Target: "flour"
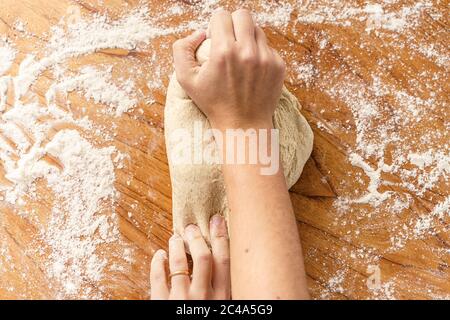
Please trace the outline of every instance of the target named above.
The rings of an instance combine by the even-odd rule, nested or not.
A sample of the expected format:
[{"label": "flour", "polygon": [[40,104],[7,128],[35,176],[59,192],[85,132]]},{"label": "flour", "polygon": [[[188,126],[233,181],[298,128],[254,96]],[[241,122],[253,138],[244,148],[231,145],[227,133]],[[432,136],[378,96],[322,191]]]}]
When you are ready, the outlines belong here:
[{"label": "flour", "polygon": [[69,25],[69,30],[66,32],[63,25],[52,27],[52,35],[49,41],[47,57],[37,60],[35,56],[29,54],[20,65],[18,75],[15,79],[15,86],[17,98],[20,98],[37,79],[37,78],[44,70],[62,63],[69,58],[88,54],[103,49],[119,48],[133,50],[139,42],[146,43],[152,38],[170,33],[171,30],[162,31],[153,27],[149,23],[147,13],[147,9],[143,8],[131,13],[121,20],[108,24],[106,16],[97,15],[91,20],[87,21],[81,20],[78,23]]},{"label": "flour", "polygon": [[368,5],[364,8],[364,12],[368,14],[368,23],[366,31],[370,32],[371,30],[381,28],[393,31],[401,31],[405,27],[406,23],[407,14],[409,10],[405,10],[401,12],[401,17],[394,13],[385,14],[383,7],[379,4],[374,4],[372,5]]},{"label": "flour", "polygon": [[333,293],[344,293],[344,289],[342,286],[345,278],[346,272],[345,270],[339,270],[336,274],[329,279],[327,283],[327,288]]},{"label": "flour", "polygon": [[367,189],[368,193],[360,198],[349,201],[355,203],[368,203],[374,206],[377,206],[389,198],[392,192],[383,192],[381,193],[377,190],[381,182],[380,176],[382,171],[387,172],[391,168],[383,163],[383,159],[380,159],[377,169],[374,170],[371,166],[364,161],[362,157],[355,153],[349,154],[349,157],[351,164],[364,170],[365,174],[369,177],[369,181]]},{"label": "flour", "polygon": [[[137,98],[133,96],[135,89],[132,79],[114,80],[112,76],[112,66],[103,69],[87,66],[70,75],[62,66],[67,59],[91,53],[106,48],[134,49],[140,42],[144,43],[161,33],[149,25],[146,11],[140,9],[113,23],[108,23],[105,16],[95,16],[92,20],[79,22],[66,31],[61,27],[52,28],[52,35],[44,58],[39,59],[36,55],[28,55],[20,63],[16,77],[5,76],[0,79],[0,157],[8,183],[0,185],[3,201],[14,205],[19,214],[35,219],[33,212],[22,212],[20,208],[25,204],[27,199],[37,199],[41,197],[35,182],[44,180],[53,193],[54,199],[47,228],[40,230],[41,238],[50,251],[45,271],[58,287],[59,298],[71,297],[100,298],[101,292],[93,292],[90,286],[102,282],[103,270],[110,264],[102,253],[110,243],[117,243],[124,247],[128,263],[132,262],[131,249],[124,246],[119,233],[115,205],[118,196],[115,186],[115,166],[120,169],[126,156],[117,151],[113,146],[97,148],[79,134],[78,130],[60,129],[49,139],[49,133],[62,124],[72,125],[108,142],[110,134],[94,124],[86,117],[74,118],[69,110],[59,104],[57,96],[62,94],[67,101],[67,93],[76,91],[87,99],[107,106],[105,113],[117,118],[137,105]],[[55,79],[46,92],[46,104],[42,105],[30,89],[43,72],[53,70]],[[2,51],[2,70],[8,70],[15,56],[12,49],[4,47]],[[10,95],[15,98],[9,107],[6,102]]]},{"label": "flour", "polygon": [[[296,41],[307,49],[301,56],[287,47],[280,52],[288,62],[289,81],[299,90],[301,97],[338,101],[339,110],[314,110],[316,101],[306,99],[304,106],[316,126],[319,135],[336,135],[348,137],[342,141],[342,151],[351,170],[339,178],[351,180],[350,189],[345,182],[333,183],[337,197],[328,212],[337,217],[329,232],[338,233],[345,227],[346,250],[328,252],[339,266],[319,276],[318,282],[325,284],[319,295],[326,298],[332,293],[347,294],[344,284],[352,280],[347,258],[362,264],[377,264],[385,254],[394,255],[406,247],[448,231],[445,226],[450,210],[448,196],[435,191],[448,189],[449,161],[448,144],[442,145],[439,141],[449,141],[449,130],[447,93],[441,85],[447,81],[450,57],[446,45],[433,36],[421,34],[426,19],[444,23],[441,7],[427,0],[404,3],[396,0],[378,2],[298,1],[281,0],[276,2],[252,1],[245,3],[252,9],[259,24]],[[0,184],[0,200],[14,207],[18,214],[33,221],[38,220],[38,214],[24,206],[29,200],[51,201],[47,228],[40,229],[36,247],[48,262],[41,267],[52,280],[59,297],[105,298],[101,289],[106,269],[124,272],[127,268],[110,260],[111,245],[117,245],[125,262],[132,263],[134,255],[123,242],[118,230],[116,207],[119,199],[115,186],[117,171],[123,169],[129,156],[120,152],[111,144],[118,131],[116,121],[142,111],[138,105],[158,101],[151,93],[145,94],[137,90],[137,75],[143,75],[149,91],[163,91],[173,69],[170,57],[170,44],[174,38],[197,29],[206,29],[211,13],[223,3],[217,0],[209,0],[187,4],[180,2],[169,3],[163,12],[152,12],[145,6],[129,9],[115,20],[102,13],[86,15],[67,25],[65,16],[48,31],[44,46],[19,60],[13,39],[1,38],[0,43],[0,161],[7,181]],[[68,68],[68,62],[116,48],[120,59],[132,59],[135,54],[144,55],[145,68],[137,64],[125,78],[117,78],[118,65],[84,65],[80,68]],[[72,94],[100,105],[96,109],[112,121],[109,127],[100,126],[87,116],[89,105],[80,106],[83,115],[72,114],[70,103]],[[395,285],[396,277],[384,279],[380,287],[367,292],[372,297],[395,299],[397,290],[409,290]],[[11,251],[0,238],[0,273],[12,269]],[[387,246],[364,245],[359,236],[381,230],[386,233],[378,236]],[[337,34],[351,36],[352,25],[362,30],[353,47],[346,47]],[[45,72],[49,83],[44,89],[45,101],[33,92]],[[401,58],[403,49],[418,61],[413,70]],[[28,36],[26,20],[12,22],[16,31]],[[355,54],[359,50],[370,54],[375,59],[368,65]],[[448,261],[448,249],[433,251],[437,260]],[[54,199],[42,199],[41,182],[53,193]],[[335,56],[342,60],[325,70],[322,63]],[[379,229],[375,221],[380,215],[391,223]],[[349,117],[342,123],[333,120],[334,112]],[[429,70],[421,67],[423,58],[436,66]],[[421,293],[436,299],[446,295],[426,292],[427,286]],[[393,83],[386,74],[398,74],[399,83]],[[178,24],[173,22],[188,15],[189,22]],[[389,56],[377,59],[377,51],[389,52]],[[18,64],[14,75],[8,74],[14,62]],[[418,197],[424,197],[427,207],[421,206]],[[314,259],[314,249],[308,249],[306,254]],[[155,214],[153,223],[161,223],[159,214]],[[370,78],[358,77],[359,70]],[[327,31],[329,26],[336,28],[336,33]],[[14,284],[7,284],[8,290],[14,290]],[[318,158],[321,167],[328,165]],[[129,216],[136,217],[132,209]],[[405,87],[416,88],[409,92]],[[127,62],[127,67],[137,62]]]},{"label": "flour", "polygon": [[[0,76],[1,76],[6,73],[11,66],[15,58],[16,54],[16,52],[8,42],[6,42],[0,38]],[[0,95],[1,97],[1,93],[0,91]]]},{"label": "flour", "polygon": [[427,9],[429,9],[432,5],[430,1],[417,2],[413,5],[402,5],[399,9],[391,10],[389,2],[370,4],[366,4],[363,8],[336,1],[322,1],[319,3],[311,1],[299,1],[296,7],[298,16],[297,21],[306,24],[329,24],[347,27],[354,23],[366,22],[367,28],[364,30],[369,33],[374,30],[396,32],[401,32],[407,29],[415,27],[419,16]]},{"label": "flour", "polygon": [[8,88],[10,81],[10,77],[4,76],[6,77],[0,77],[0,112],[3,112],[5,109],[6,105]]},{"label": "flour", "polygon": [[291,70],[295,73],[296,77],[295,81],[296,80],[299,80],[303,82],[306,87],[310,86],[314,79],[317,75],[317,71],[314,66],[315,65],[304,63],[306,64],[300,64],[296,62],[295,61],[292,65],[292,69]]},{"label": "flour", "polygon": [[126,85],[124,90],[113,83],[111,74],[112,68],[102,71],[89,66],[81,69],[80,73],[73,77],[65,77],[62,81],[51,86],[46,95],[48,105],[51,105],[55,103],[55,98],[57,93],[67,93],[77,90],[82,92],[85,98],[92,99],[97,103],[103,103],[109,107],[107,113],[117,116],[121,116],[124,112],[130,111],[137,103],[137,99],[129,96],[129,93],[135,91],[134,86],[131,82]]},{"label": "flour", "polygon": [[7,93],[10,77],[6,76],[1,77],[9,70],[16,56],[16,52],[9,43],[5,41],[0,38],[0,112],[4,111],[6,103],[7,97],[6,95]]},{"label": "flour", "polygon": [[112,158],[116,151],[114,147],[96,149],[75,130],[64,130],[57,133],[54,137],[45,147],[45,152],[52,155],[61,162],[64,170],[49,170],[45,177],[58,199],[58,203],[54,206],[48,228],[43,233],[43,237],[49,246],[53,249],[48,262],[48,273],[63,284],[64,294],[71,295],[83,292],[82,285],[86,283],[94,283],[102,280],[102,271],[108,262],[96,252],[99,245],[120,240],[117,225],[117,219],[115,215],[97,214],[102,201],[107,203],[108,207],[114,205],[116,194],[114,186],[115,176]]},{"label": "flour", "polygon": [[260,25],[265,26],[284,27],[288,25],[291,19],[291,15],[294,10],[294,8],[291,4],[286,2],[282,2],[275,6],[269,3],[264,3],[263,1],[262,8],[262,13],[261,11],[256,14],[256,20]]},{"label": "flour", "polygon": [[[445,224],[449,216],[448,197],[449,155],[448,106],[448,95],[441,83],[447,83],[450,57],[447,49],[440,41],[418,36],[418,31],[425,27],[430,16],[443,23],[443,11],[430,1],[418,1],[409,3],[394,0],[379,2],[369,2],[362,5],[332,1],[300,1],[294,6],[289,24],[279,27],[291,33],[312,52],[300,57],[286,50],[285,56],[294,60],[289,66],[291,84],[305,84],[298,90],[310,103],[309,108],[317,122],[317,128],[325,135],[350,135],[350,139],[342,139],[342,146],[353,169],[346,175],[352,183],[338,182],[337,193],[340,194],[334,202],[337,227],[330,232],[341,232],[341,228],[348,226],[346,240],[353,244],[349,247],[361,246],[366,236],[377,229],[377,220],[380,216],[390,222],[379,229],[386,232],[387,248],[374,248],[363,246],[364,254],[355,254],[359,261],[370,263],[374,259],[399,252],[407,247],[414,250],[414,241],[426,241],[434,236],[446,235],[448,229]],[[342,44],[340,37],[333,36],[333,32],[326,32],[326,37],[310,30],[311,24],[322,30],[327,30],[327,24],[338,28],[344,35],[350,26],[361,26],[364,32],[352,48]],[[385,280],[380,288],[370,291],[372,297],[394,299],[399,288],[395,284],[396,278]],[[425,63],[421,73],[417,79],[413,68],[404,63],[400,54],[404,50],[419,60],[424,59],[435,65],[429,69]],[[324,92],[325,98],[342,103],[345,107],[331,112],[325,119],[313,103],[321,101]],[[388,57],[372,61],[370,66],[357,56],[358,47],[362,50],[375,55],[378,49],[389,53]],[[400,75],[414,91],[403,89],[400,83],[394,83],[382,76],[392,72]],[[333,284],[334,292],[340,293],[338,277],[335,272],[331,272],[320,282]],[[448,261],[449,252],[445,250],[433,252],[437,260]],[[351,114],[345,123],[334,121],[333,116],[341,118],[347,111]],[[344,252],[332,256],[336,261],[346,261],[347,256]],[[338,65],[324,68],[323,64],[331,61],[338,56]],[[422,196],[432,208],[424,208],[417,199]],[[373,49],[373,38],[380,41],[377,49]],[[372,79],[359,76],[359,72],[370,75]],[[329,288],[322,290],[324,296],[329,296]],[[291,28],[292,24],[299,26],[298,30]],[[355,189],[355,183],[361,187]],[[409,290],[406,285],[402,290]]]}]

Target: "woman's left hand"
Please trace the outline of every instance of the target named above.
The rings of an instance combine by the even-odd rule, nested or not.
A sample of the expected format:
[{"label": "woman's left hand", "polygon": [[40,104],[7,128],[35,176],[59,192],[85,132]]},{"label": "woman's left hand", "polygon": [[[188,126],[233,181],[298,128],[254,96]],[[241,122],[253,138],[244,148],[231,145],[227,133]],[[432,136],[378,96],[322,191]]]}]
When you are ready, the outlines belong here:
[{"label": "woman's left hand", "polygon": [[[150,278],[151,284],[151,300],[161,299],[188,300],[195,300],[230,299],[231,292],[230,277],[230,262],[228,234],[225,220],[220,215],[214,215],[210,221],[210,228],[211,250],[209,248],[198,227],[194,225],[190,225],[186,227],[183,237],[189,247],[193,262],[193,268],[192,277],[189,276],[189,270],[183,238],[177,234],[173,235],[169,241],[169,258],[164,250],[158,250],[154,255],[151,264]],[[167,259],[168,261],[170,273],[168,278],[166,273]]]}]

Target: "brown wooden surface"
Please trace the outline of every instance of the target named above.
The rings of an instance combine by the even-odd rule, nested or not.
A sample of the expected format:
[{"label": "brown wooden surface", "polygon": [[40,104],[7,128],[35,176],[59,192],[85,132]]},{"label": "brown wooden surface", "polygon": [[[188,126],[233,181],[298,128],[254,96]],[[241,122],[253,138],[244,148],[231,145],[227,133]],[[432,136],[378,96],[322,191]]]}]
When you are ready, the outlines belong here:
[{"label": "brown wooden surface", "polygon": [[[450,289],[448,213],[434,225],[436,231],[422,237],[407,239],[400,248],[392,247],[391,239],[401,234],[403,224],[409,228],[418,216],[428,213],[450,193],[447,179],[440,179],[432,189],[420,196],[410,193],[414,200],[411,206],[400,214],[393,214],[384,208],[367,205],[352,205],[344,213],[336,208],[336,197],[365,193],[369,180],[362,170],[349,162],[348,153],[356,147],[356,128],[350,105],[354,100],[337,99],[331,88],[349,88],[348,95],[373,85],[375,76],[395,90],[402,90],[412,96],[428,100],[430,91],[437,94],[436,101],[423,121],[399,130],[402,145],[416,144],[411,137],[435,130],[444,133],[428,147],[448,145],[448,60],[439,62],[433,54],[428,56],[413,48],[432,44],[448,58],[448,1],[433,1],[433,5],[417,18],[417,26],[394,37],[366,31],[366,22],[353,20],[350,26],[333,23],[291,23],[283,27],[266,24],[265,29],[272,46],[281,51],[289,66],[287,84],[303,105],[303,112],[315,133],[314,151],[299,182],[290,190],[304,250],[309,286],[314,299],[364,299],[377,298],[420,299],[450,298]],[[166,248],[171,232],[171,189],[163,136],[163,115],[166,85],[171,71],[171,43],[184,34],[173,34],[156,38],[135,53],[117,50],[99,52],[67,60],[69,70],[84,65],[115,64],[115,75],[133,78],[139,89],[155,103],[140,102],[137,108],[116,120],[94,112],[100,106],[73,93],[69,95],[75,116],[83,104],[88,106],[88,115],[94,122],[108,125],[112,121],[118,125],[113,145],[130,156],[124,169],[116,170],[116,187],[121,195],[116,208],[124,244],[112,244],[105,254],[109,262],[124,266],[123,270],[106,269],[102,281],[91,284],[93,291],[103,298],[123,299],[128,298],[145,299],[149,297],[149,262],[155,249]],[[45,275],[45,255],[32,249],[39,248],[38,231],[50,211],[51,193],[47,202],[42,201],[26,204],[37,210],[42,220],[32,220],[22,217],[10,206],[3,204],[0,210],[0,240],[9,253],[0,250],[0,298],[57,298],[58,285]],[[0,37],[6,36],[13,40],[19,52],[9,73],[14,76],[23,57],[32,52],[42,57],[50,28],[66,15],[69,5],[79,6],[84,17],[97,13],[106,13],[114,20],[138,5],[139,1],[0,0]],[[203,14],[189,1],[180,2],[186,13],[172,17],[167,23],[173,26],[196,19]],[[148,1],[150,16],[156,16],[176,1]],[[380,269],[381,288],[369,289],[366,282],[371,273],[370,265]],[[393,109],[402,107],[390,94],[378,98],[371,92],[368,99],[377,104],[389,104]],[[296,72],[296,63],[312,65],[315,71],[308,78]],[[48,85],[44,74],[31,89],[42,97]],[[131,263],[120,258],[125,246],[133,248],[133,259]],[[161,85],[152,89],[146,83],[160,73]],[[15,27],[17,20],[24,21],[27,33]],[[257,11],[262,11],[257,0],[246,5]],[[363,1],[341,1],[363,9]],[[231,10],[246,4],[226,1]],[[402,188],[393,185],[379,188],[397,191]],[[392,115],[387,112],[381,115],[381,124]],[[325,5],[328,1],[315,1],[311,13],[316,6]],[[392,6],[413,5],[413,1],[404,1]],[[291,20],[298,19],[297,12],[292,12]],[[138,74],[134,72],[136,66],[145,72]],[[158,57],[157,63],[149,58],[152,54]],[[397,181],[402,178],[394,175],[390,180]],[[376,168],[376,159],[368,163]],[[440,12],[440,17],[429,12]],[[393,144],[389,153],[397,147]]]}]

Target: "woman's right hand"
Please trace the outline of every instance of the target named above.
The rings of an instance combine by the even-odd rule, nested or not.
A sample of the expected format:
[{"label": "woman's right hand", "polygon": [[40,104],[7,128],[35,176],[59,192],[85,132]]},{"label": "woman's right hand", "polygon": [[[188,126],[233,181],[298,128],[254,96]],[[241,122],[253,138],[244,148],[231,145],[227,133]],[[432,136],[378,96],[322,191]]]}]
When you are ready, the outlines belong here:
[{"label": "woman's right hand", "polygon": [[210,27],[211,46],[210,59],[200,66],[196,60],[195,53],[198,47],[204,40],[206,36],[204,32],[197,32],[174,43],[173,49],[177,79],[185,91],[208,118],[213,128],[221,129],[234,128],[272,128],[272,116],[281,92],[284,79],[285,65],[281,57],[268,45],[266,37],[262,29],[256,26],[249,10],[240,9],[231,14],[224,10],[217,10],[211,18]]}]

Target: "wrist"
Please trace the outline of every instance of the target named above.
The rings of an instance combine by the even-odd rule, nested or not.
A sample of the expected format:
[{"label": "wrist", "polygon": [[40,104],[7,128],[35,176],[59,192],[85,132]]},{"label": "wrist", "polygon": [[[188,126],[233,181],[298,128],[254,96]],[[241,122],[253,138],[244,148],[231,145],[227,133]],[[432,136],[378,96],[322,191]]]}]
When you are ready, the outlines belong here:
[{"label": "wrist", "polygon": [[279,154],[279,136],[274,127],[271,119],[269,120],[247,121],[219,122],[212,122],[213,133],[219,153],[219,157],[223,165],[223,169],[234,168],[233,170],[238,170],[242,169],[262,175],[275,175],[281,170]]},{"label": "wrist", "polygon": [[257,130],[260,129],[273,129],[273,124],[272,117],[265,119],[238,119],[240,118],[234,119],[209,119],[212,128],[224,132],[228,129],[244,129],[242,130],[253,129]]}]

